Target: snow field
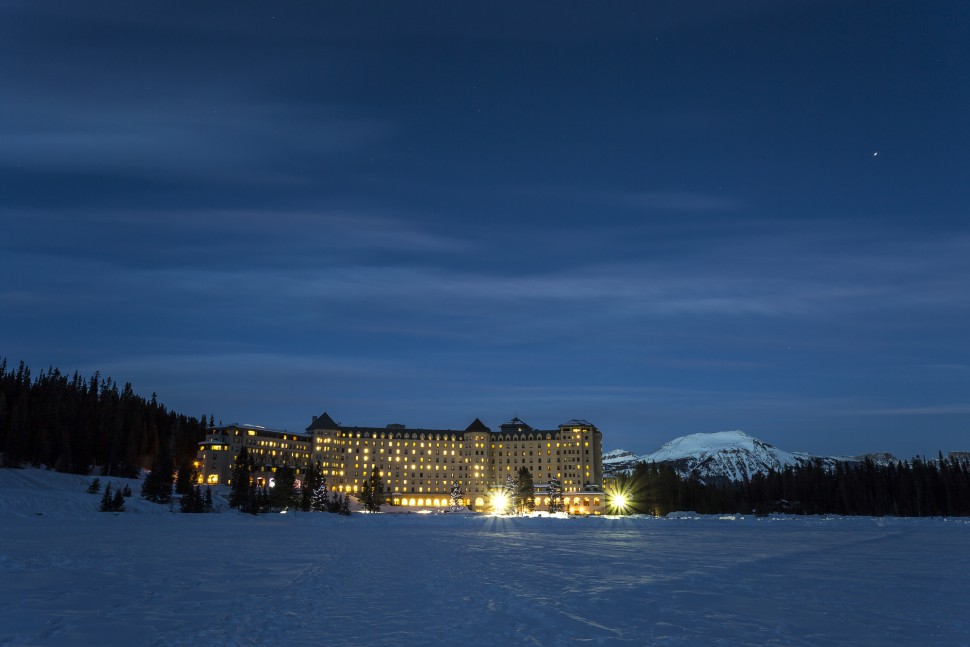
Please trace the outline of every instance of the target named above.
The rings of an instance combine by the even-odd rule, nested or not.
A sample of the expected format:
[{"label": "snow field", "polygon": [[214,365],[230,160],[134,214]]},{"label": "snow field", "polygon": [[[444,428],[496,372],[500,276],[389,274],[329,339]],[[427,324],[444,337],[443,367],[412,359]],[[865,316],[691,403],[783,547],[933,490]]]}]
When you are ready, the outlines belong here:
[{"label": "snow field", "polygon": [[171,514],[167,508],[130,499],[134,513],[96,513],[99,496],[83,493],[84,478],[25,470],[0,470],[0,645],[547,645],[970,645],[970,520],[792,517],[750,518],[712,517],[592,519],[502,518],[465,515],[355,515],[349,518],[323,513],[251,516],[230,512],[205,515]]}]

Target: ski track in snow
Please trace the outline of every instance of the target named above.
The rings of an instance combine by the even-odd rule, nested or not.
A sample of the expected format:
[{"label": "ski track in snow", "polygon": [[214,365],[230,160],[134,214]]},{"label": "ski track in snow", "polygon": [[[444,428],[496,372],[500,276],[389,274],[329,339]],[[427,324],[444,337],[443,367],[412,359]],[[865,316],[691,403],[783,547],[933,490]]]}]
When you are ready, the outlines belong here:
[{"label": "ski track in snow", "polygon": [[[592,519],[504,518],[458,515],[357,515],[347,518],[324,513],[251,516],[230,512],[206,515],[171,514],[166,507],[130,499],[131,513],[97,513],[98,496],[83,493],[84,478],[41,474],[17,479],[0,469],[0,646],[106,645],[194,646],[199,645],[465,645],[970,645],[970,520],[801,517],[715,517]],[[51,490],[30,491],[55,479],[62,498]]]}]

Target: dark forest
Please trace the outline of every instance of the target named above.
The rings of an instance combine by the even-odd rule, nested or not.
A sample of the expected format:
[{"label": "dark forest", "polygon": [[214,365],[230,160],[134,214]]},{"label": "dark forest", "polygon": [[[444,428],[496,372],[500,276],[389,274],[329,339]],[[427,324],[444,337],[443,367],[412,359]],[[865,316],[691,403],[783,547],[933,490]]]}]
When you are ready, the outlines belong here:
[{"label": "dark forest", "polygon": [[939,456],[933,461],[920,457],[880,466],[869,459],[856,463],[838,463],[832,468],[818,461],[802,467],[787,467],[782,470],[756,475],[748,481],[705,483],[696,478],[684,478],[669,465],[640,463],[628,474],[621,474],[612,489],[623,494],[627,503],[625,512],[662,515],[675,511],[694,511],[704,514],[762,514],[775,513],[886,516],[970,516],[970,465],[969,461]]},{"label": "dark forest", "polygon": [[195,456],[198,442],[204,439],[208,424],[205,417],[197,418],[170,411],[157,401],[154,393],[149,401],[134,393],[131,384],[120,385],[109,377],[103,379],[99,372],[87,379],[76,372],[70,377],[53,367],[33,377],[22,361],[16,369],[9,369],[4,358],[0,363],[0,453],[6,466],[25,465],[46,466],[58,471],[85,474],[97,469],[103,474],[134,477],[140,468],[149,468],[158,457],[168,457],[176,465]]}]

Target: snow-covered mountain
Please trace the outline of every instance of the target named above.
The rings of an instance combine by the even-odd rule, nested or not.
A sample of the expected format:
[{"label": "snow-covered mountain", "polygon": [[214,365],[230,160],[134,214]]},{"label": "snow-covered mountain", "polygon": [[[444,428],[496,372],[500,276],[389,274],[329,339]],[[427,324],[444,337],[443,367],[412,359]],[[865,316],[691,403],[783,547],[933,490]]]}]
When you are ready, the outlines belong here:
[{"label": "snow-covered mountain", "polygon": [[604,472],[607,476],[630,470],[639,462],[667,463],[683,476],[695,476],[703,481],[719,480],[723,479],[738,481],[751,478],[756,473],[766,474],[770,469],[779,470],[787,466],[795,467],[819,460],[830,467],[839,462],[859,462],[867,457],[881,464],[897,461],[891,454],[874,454],[856,457],[819,457],[808,453],[784,451],[739,430],[711,433],[700,433],[679,437],[665,444],[656,452],[639,456],[625,450],[615,450],[605,453],[603,457]]}]

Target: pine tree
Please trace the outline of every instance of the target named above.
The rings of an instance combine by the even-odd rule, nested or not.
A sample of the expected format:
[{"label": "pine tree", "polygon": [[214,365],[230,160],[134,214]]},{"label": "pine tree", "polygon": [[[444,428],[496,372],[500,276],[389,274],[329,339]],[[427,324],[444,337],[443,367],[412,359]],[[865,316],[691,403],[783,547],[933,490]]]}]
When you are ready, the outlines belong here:
[{"label": "pine tree", "polygon": [[311,510],[318,512],[327,511],[329,507],[329,495],[325,481],[321,476],[320,482],[315,489],[314,487],[311,498]]},{"label": "pine tree", "polygon": [[199,474],[194,459],[185,459],[179,465],[175,488],[176,493],[180,495],[190,494],[198,482]]},{"label": "pine tree", "polygon": [[185,513],[190,513],[195,512],[195,508],[194,493],[192,492],[180,495],[179,502],[180,512]]},{"label": "pine tree", "polygon": [[312,466],[304,473],[304,477],[301,483],[300,494],[300,510],[307,511],[315,510],[314,505],[314,495],[323,480],[322,471],[318,464]]},{"label": "pine tree", "polygon": [[132,495],[132,491],[129,485],[126,483],[122,491],[122,496],[126,498],[131,497]]},{"label": "pine tree", "polygon": [[154,471],[150,471],[145,474],[140,487],[140,495],[142,498],[149,499],[153,494],[156,488]]},{"label": "pine tree", "polygon": [[373,470],[370,478],[365,480],[361,489],[361,502],[367,512],[379,512],[384,501],[384,486],[379,469],[375,467]]},{"label": "pine tree", "polygon": [[261,496],[260,492],[255,483],[250,483],[243,492],[238,506],[241,512],[255,515],[260,512]]},{"label": "pine tree", "polygon": [[451,491],[451,498],[452,502],[451,507],[452,512],[462,509],[463,491],[459,483],[456,480]]},{"label": "pine tree", "polygon": [[88,493],[97,493],[100,489],[100,479],[95,477],[89,484],[87,490]]},{"label": "pine tree", "polygon": [[370,478],[363,480],[357,497],[364,510],[370,512],[373,499],[370,484]]},{"label": "pine tree", "polygon": [[240,507],[240,511],[250,514],[256,515],[270,511],[270,496],[266,487],[258,487],[255,482],[250,485],[248,493],[245,498],[243,503]]},{"label": "pine tree", "polygon": [[108,512],[112,511],[112,490],[110,482],[105,488],[104,492],[101,498],[100,505],[100,511],[104,512]]},{"label": "pine tree", "polygon": [[124,511],[124,497],[121,490],[116,489],[114,494],[112,498],[111,505],[112,511],[120,512]]},{"label": "pine tree", "polygon": [[340,498],[340,502],[339,506],[338,513],[346,516],[351,514],[350,505],[350,499],[349,494],[346,493]]},{"label": "pine tree", "polygon": [[548,487],[549,499],[550,499],[549,508],[549,513],[557,513],[563,511],[563,488],[558,478],[554,477],[549,479]]},{"label": "pine tree", "polygon": [[339,492],[335,491],[330,493],[330,494],[326,501],[327,505],[326,511],[332,513],[339,513],[342,501],[342,496]]},{"label": "pine tree", "polygon": [[515,507],[517,512],[533,512],[535,508],[534,483],[531,472],[524,466],[519,469],[517,478],[515,484]]},{"label": "pine tree", "polygon": [[155,503],[168,503],[171,498],[174,479],[172,463],[166,454],[160,454],[153,464],[151,472],[146,476],[141,489],[142,497]]},{"label": "pine tree", "polygon": [[510,473],[506,479],[505,483],[503,487],[503,491],[506,495],[513,496],[516,488],[516,480]]},{"label": "pine tree", "polygon": [[301,481],[299,509],[304,512],[308,512],[312,510],[312,505],[313,487],[308,483],[308,479],[306,478],[309,474],[308,472]]},{"label": "pine tree", "polygon": [[269,494],[269,508],[279,511],[286,510],[294,505],[297,499],[297,494],[295,490],[295,470],[291,467],[282,467],[277,470],[273,486]]},{"label": "pine tree", "polygon": [[212,503],[211,496],[211,492],[208,487],[204,496],[200,485],[196,485],[189,493],[181,496],[180,503],[180,510],[184,513],[202,513],[211,511]]},{"label": "pine tree", "polygon": [[513,510],[515,504],[516,482],[515,478],[510,474],[508,474],[502,490],[502,494],[506,503],[504,510],[496,510],[496,512],[503,514],[510,514]]},{"label": "pine tree", "polygon": [[256,513],[265,513],[271,511],[272,501],[269,489],[266,485],[257,489],[256,505],[255,507]]},{"label": "pine tree", "polygon": [[230,508],[245,508],[247,501],[254,490],[251,483],[251,474],[253,467],[247,449],[243,447],[233,463],[231,468],[229,504]]}]

